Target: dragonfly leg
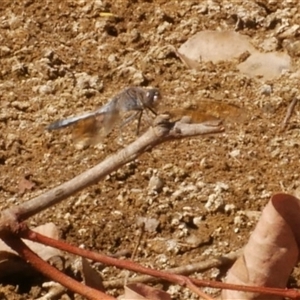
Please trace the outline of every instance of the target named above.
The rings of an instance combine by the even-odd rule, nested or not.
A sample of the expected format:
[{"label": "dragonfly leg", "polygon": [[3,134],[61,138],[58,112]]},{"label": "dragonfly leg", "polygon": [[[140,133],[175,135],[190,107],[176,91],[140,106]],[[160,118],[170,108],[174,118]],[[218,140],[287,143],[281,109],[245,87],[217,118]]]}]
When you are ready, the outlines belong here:
[{"label": "dragonfly leg", "polygon": [[148,107],[147,106],[147,110],[146,108],[145,111],[146,121],[147,121],[149,126],[153,125],[152,124],[152,120],[147,111],[149,109],[156,117],[157,115],[157,114],[152,108]]},{"label": "dragonfly leg", "polygon": [[124,127],[124,126],[133,121],[133,120],[137,118],[138,120],[137,128],[136,133],[137,136],[139,133],[141,120],[143,112],[143,110],[140,110],[136,112],[129,117],[124,121],[121,123],[120,128]]},{"label": "dragonfly leg", "polygon": [[122,129],[123,127],[137,118],[138,115],[140,119],[139,113],[140,115],[141,111],[137,111],[131,115],[126,119],[119,125],[119,139],[121,142],[121,144],[123,139],[122,134]]},{"label": "dragonfly leg", "polygon": [[136,112],[130,116],[121,123],[120,128],[124,127],[126,125],[132,121],[137,117],[140,112],[141,111],[138,111]]},{"label": "dragonfly leg", "polygon": [[149,106],[145,106],[146,109],[150,110],[153,114],[155,116],[157,116],[157,112],[151,107]]},{"label": "dragonfly leg", "polygon": [[149,109],[154,115],[158,115],[157,114],[151,107],[145,107],[145,109],[141,110],[139,110],[134,113],[126,119],[121,123],[120,128],[124,127],[126,125],[131,122],[135,119],[137,118],[138,122],[137,126],[136,135],[139,135],[140,128],[142,115],[143,115],[143,111],[145,111],[147,121],[151,126],[151,119],[147,113],[147,111],[145,110]]},{"label": "dragonfly leg", "polygon": [[138,117],[138,121],[136,133],[137,137],[139,135],[140,125],[143,112],[143,111],[142,109],[139,113]]}]

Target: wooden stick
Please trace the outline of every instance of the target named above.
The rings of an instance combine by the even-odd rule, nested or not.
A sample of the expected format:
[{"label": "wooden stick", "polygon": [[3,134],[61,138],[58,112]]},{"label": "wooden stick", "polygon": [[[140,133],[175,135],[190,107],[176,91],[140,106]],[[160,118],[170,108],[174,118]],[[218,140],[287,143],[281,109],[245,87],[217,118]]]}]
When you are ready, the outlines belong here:
[{"label": "wooden stick", "polygon": [[[222,256],[199,262],[195,262],[195,263],[165,270],[167,272],[175,274],[183,275],[187,276],[199,272],[203,272],[212,268],[219,268],[225,265],[232,264],[238,257],[242,252],[242,250],[238,250]],[[146,275],[142,275],[131,278],[129,278],[127,284],[135,283],[155,283],[159,281],[159,278],[153,277]],[[117,288],[123,287],[124,283],[124,278],[114,280],[104,281],[103,284],[106,289]]]},{"label": "wooden stick", "polygon": [[14,227],[17,223],[26,219],[58,203],[62,200],[91,185],[96,183],[112,172],[129,162],[135,159],[146,151],[153,148],[157,145],[167,141],[200,135],[214,133],[218,133],[224,131],[223,127],[204,124],[187,124],[179,122],[173,123],[168,121],[168,115],[160,115],[154,121],[154,125],[139,138],[117,153],[112,155],[94,167],[86,171],[67,182],[60,185],[37,197],[19,205],[3,211],[0,220],[0,238],[2,232],[7,230],[7,227]]}]

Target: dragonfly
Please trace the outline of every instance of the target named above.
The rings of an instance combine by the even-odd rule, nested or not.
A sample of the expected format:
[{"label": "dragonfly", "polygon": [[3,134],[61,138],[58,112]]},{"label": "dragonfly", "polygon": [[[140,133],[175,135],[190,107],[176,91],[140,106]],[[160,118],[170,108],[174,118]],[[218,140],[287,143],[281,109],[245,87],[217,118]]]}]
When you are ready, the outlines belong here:
[{"label": "dragonfly", "polygon": [[73,139],[75,142],[85,146],[91,144],[96,144],[105,137],[109,135],[115,126],[119,123],[119,127],[121,128],[136,118],[138,121],[136,134],[139,134],[141,119],[144,112],[150,111],[154,116],[158,115],[155,109],[161,97],[159,89],[155,88],[147,89],[139,87],[130,87],[123,90],[115,96],[103,106],[96,110],[91,112],[84,113],[80,115],[64,119],[58,120],[50,124],[47,128],[49,131],[59,129],[66,127],[73,126]]},{"label": "dragonfly", "polygon": [[148,123],[151,125],[151,120],[147,113],[149,110],[154,117],[159,113],[167,113],[173,121],[178,121],[184,117],[188,117],[190,122],[195,123],[212,122],[217,121],[244,122],[246,118],[246,112],[241,108],[233,104],[220,101],[210,100],[202,100],[189,104],[182,108],[173,108],[161,105],[161,94],[159,89],[155,88],[148,89],[139,87],[130,87],[123,90],[115,96],[106,104],[95,111],[84,113],[80,115],[56,121],[47,127],[49,131],[71,126],[73,127],[73,141],[85,146],[99,143],[104,137],[108,136],[118,123],[121,128],[137,118],[137,125],[136,134],[139,135],[140,126],[143,112],[146,113]]}]

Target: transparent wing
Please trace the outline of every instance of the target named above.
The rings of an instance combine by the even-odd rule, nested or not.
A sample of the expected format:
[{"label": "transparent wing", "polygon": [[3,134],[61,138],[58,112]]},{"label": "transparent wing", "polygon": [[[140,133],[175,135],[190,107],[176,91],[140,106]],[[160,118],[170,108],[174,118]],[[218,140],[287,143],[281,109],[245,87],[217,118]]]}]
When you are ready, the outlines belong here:
[{"label": "transparent wing", "polygon": [[82,146],[87,146],[93,144],[93,145],[97,144],[103,140],[113,129],[116,125],[116,124],[120,122],[120,116],[117,110],[113,112],[105,113],[100,113],[78,121],[73,125],[72,132],[72,138],[74,143],[78,144]]},{"label": "transparent wing", "polygon": [[242,123],[248,120],[248,112],[244,109],[237,106],[229,103],[218,101],[203,100],[183,108],[161,109],[160,110],[161,113],[165,112],[170,114],[171,117],[177,120],[185,116],[190,117],[193,123],[199,123],[203,122],[221,120],[227,123]]},{"label": "transparent wing", "polygon": [[124,126],[137,118],[138,122],[136,131],[138,135],[140,127],[140,122],[144,111],[146,111],[146,117],[148,109],[155,115],[154,107],[160,97],[159,89],[150,89],[146,90],[138,87],[131,87],[125,89],[115,96],[107,103],[95,111],[72,117],[56,121],[47,127],[48,130],[54,130],[66,127],[69,127],[73,128],[73,139],[75,143],[84,145],[95,144],[101,141],[102,138],[107,136],[118,123],[120,123],[120,128],[124,127]]}]

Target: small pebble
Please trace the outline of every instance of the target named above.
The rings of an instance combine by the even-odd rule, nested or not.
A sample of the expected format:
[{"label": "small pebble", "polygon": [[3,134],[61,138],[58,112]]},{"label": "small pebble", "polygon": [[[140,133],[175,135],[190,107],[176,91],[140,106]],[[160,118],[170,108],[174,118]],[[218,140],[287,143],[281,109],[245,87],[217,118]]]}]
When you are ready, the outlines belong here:
[{"label": "small pebble", "polygon": [[150,178],[148,186],[148,190],[151,192],[160,192],[162,189],[164,185],[164,183],[162,179],[157,176],[154,175]]}]

